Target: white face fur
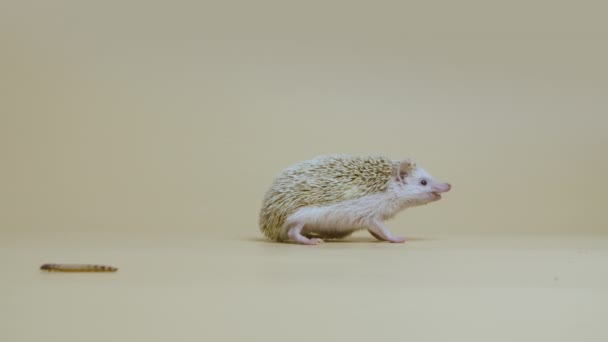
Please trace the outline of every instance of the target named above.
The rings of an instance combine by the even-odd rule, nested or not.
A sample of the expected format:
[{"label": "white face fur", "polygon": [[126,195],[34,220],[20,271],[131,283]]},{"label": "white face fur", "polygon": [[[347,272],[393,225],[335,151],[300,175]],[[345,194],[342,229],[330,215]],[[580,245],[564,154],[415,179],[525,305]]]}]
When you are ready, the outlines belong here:
[{"label": "white face fur", "polygon": [[401,163],[399,176],[396,181],[401,185],[397,187],[398,195],[403,198],[422,204],[432,202],[441,199],[441,193],[447,192],[451,189],[451,185],[449,183],[441,182],[435,179],[427,172],[423,168],[416,166],[414,162],[410,160],[406,160]]}]

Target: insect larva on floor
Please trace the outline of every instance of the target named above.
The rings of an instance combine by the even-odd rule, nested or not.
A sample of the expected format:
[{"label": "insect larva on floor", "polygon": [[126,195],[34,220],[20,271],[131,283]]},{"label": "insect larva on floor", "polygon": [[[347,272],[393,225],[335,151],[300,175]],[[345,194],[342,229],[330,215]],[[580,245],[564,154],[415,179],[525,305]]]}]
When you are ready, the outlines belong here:
[{"label": "insect larva on floor", "polygon": [[44,264],[39,268],[42,270],[52,272],[52,271],[57,272],[116,272],[118,269],[115,267],[103,265],[89,264],[49,264]]}]

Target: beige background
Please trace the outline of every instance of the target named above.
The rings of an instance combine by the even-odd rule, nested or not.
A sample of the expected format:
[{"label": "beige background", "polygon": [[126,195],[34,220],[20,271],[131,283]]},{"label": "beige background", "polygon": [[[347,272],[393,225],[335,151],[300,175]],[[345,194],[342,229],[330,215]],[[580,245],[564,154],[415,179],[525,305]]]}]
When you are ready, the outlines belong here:
[{"label": "beige background", "polygon": [[[218,337],[269,337],[263,327],[280,324],[291,338],[317,336],[313,328],[296,334],[289,318],[309,320],[317,302],[326,303],[324,319],[358,327],[346,334],[350,338],[376,337],[375,325],[390,338],[430,334],[440,340],[456,335],[459,327],[486,326],[469,337],[490,338],[509,313],[518,319],[500,335],[506,340],[532,328],[534,340],[567,338],[602,339],[600,317],[605,317],[607,279],[600,270],[606,263],[606,189],[608,134],[608,27],[602,2],[522,1],[367,2],[213,1],[5,1],[0,2],[0,244],[7,280],[8,305],[1,311],[14,330],[0,329],[8,341],[38,341],[42,338],[83,340],[87,330],[112,324],[115,328],[84,340],[168,340],[176,330],[184,340]],[[331,244],[311,258],[309,250],[260,243],[256,219],[262,198],[273,177],[290,163],[327,153],[381,153],[396,158],[412,156],[436,177],[453,183],[453,191],[440,202],[402,214],[388,224],[398,234],[420,239],[400,247],[372,243],[364,233],[351,244]],[[96,278],[46,278],[34,272],[40,263],[55,260],[109,262],[122,267],[118,284]],[[248,320],[282,312],[288,300],[303,309],[269,323]],[[308,283],[327,290],[328,296],[290,298],[284,291],[309,291]],[[57,326],[63,319],[80,327],[65,336]],[[557,279],[567,282],[563,292],[542,292]],[[474,240],[505,236],[538,236],[531,240]],[[537,304],[540,311],[519,308],[511,298]],[[338,330],[317,327],[318,335],[341,336]],[[451,236],[456,240],[416,245],[439,236]],[[411,269],[411,278],[392,278],[396,270]],[[355,298],[369,310],[359,313],[348,298]],[[112,297],[126,306],[117,313],[111,308]],[[382,288],[378,303],[360,296],[373,294]],[[245,307],[235,312],[221,310],[237,302]],[[236,316],[246,330],[229,329]],[[579,304],[579,315],[565,314],[570,306]],[[405,283],[416,291],[405,294],[397,291]],[[360,276],[380,282],[352,284]],[[401,265],[396,253],[413,253]],[[173,315],[146,316],[158,308]],[[212,323],[201,332],[199,318]],[[151,276],[159,264],[166,274]],[[487,289],[516,288],[506,294]],[[414,296],[415,312],[405,311]],[[104,304],[88,298],[95,291]],[[490,309],[483,304],[504,298]],[[314,274],[298,273],[298,265]],[[232,279],[221,271],[233,269]],[[164,324],[168,330],[152,329]]]}]

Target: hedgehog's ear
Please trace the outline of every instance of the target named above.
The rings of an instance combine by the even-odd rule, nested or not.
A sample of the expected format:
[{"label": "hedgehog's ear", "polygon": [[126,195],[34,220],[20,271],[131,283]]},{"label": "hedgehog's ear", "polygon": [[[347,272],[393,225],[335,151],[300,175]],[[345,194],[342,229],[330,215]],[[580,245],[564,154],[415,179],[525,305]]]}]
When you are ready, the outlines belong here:
[{"label": "hedgehog's ear", "polygon": [[412,173],[416,166],[414,161],[411,158],[407,158],[402,160],[398,163],[397,170],[397,178],[398,180],[403,182],[406,177]]}]

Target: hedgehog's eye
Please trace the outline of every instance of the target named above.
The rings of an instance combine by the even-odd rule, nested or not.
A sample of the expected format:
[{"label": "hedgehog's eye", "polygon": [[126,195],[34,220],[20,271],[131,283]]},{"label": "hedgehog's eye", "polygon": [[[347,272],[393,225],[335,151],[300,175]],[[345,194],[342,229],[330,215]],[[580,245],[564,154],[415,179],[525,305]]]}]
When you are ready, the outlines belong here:
[{"label": "hedgehog's eye", "polygon": [[420,181],[420,184],[424,186],[428,185],[427,184],[427,180],[424,179]]}]

